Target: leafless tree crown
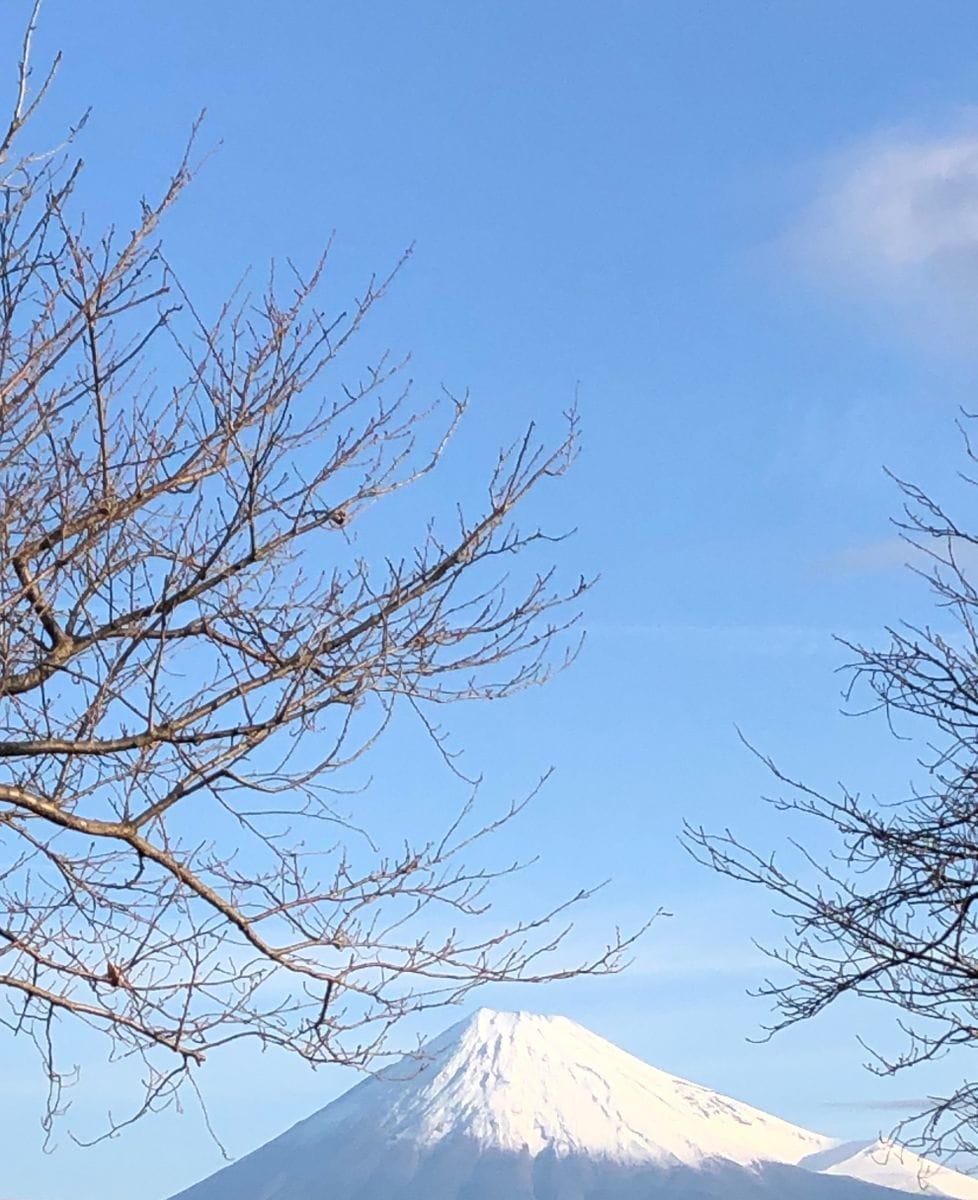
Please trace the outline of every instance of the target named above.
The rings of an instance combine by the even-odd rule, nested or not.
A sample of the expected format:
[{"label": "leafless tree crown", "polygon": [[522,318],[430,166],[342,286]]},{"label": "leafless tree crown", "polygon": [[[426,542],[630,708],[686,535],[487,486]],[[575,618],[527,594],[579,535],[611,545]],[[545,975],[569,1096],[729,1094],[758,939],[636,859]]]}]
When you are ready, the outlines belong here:
[{"label": "leafless tree crown", "polygon": [[[771,951],[781,968],[759,991],[774,1002],[777,1018],[768,1033],[812,1017],[847,995],[873,1000],[895,1010],[905,1041],[897,1054],[867,1045],[872,1070],[888,1075],[978,1045],[978,585],[975,574],[978,534],[959,524],[919,486],[897,480],[906,501],[899,527],[912,568],[928,582],[939,614],[936,625],[893,625],[884,649],[843,641],[852,656],[847,696],[865,712],[883,712],[897,738],[918,747],[921,782],[904,797],[870,797],[845,789],[832,796],[788,777],[770,759],[764,759],[785,792],[772,803],[782,812],[814,820],[824,852],[815,853],[803,827],[792,839],[802,867],[792,870],[778,857],[748,848],[729,831],[719,835],[688,827],[687,842],[694,855],[724,874],[771,891],[790,931],[782,947]],[[895,1132],[902,1142],[931,1153],[972,1157],[978,1145],[978,1080],[969,1079],[950,1095],[933,1098]],[[972,416],[961,423],[969,466],[964,478],[971,485],[978,458],[969,438]]]},{"label": "leafless tree crown", "polygon": [[246,1036],[288,1048],[311,1061],[371,1065],[395,1022],[418,1009],[455,1002],[477,984],[616,969],[624,942],[573,968],[556,968],[543,961],[562,936],[551,911],[500,929],[487,915],[489,885],[507,871],[470,863],[478,841],[508,817],[474,819],[471,802],[440,830],[385,854],[383,832],[356,828],[356,798],[338,798],[342,769],[372,747],[403,706],[440,745],[432,707],[452,700],[500,698],[543,680],[575,643],[573,601],[587,585],[560,591],[548,571],[506,577],[510,562],[547,538],[515,526],[512,513],[538,484],[565,471],[575,452],[575,426],[551,449],[538,444],[532,429],[499,456],[490,472],[482,511],[431,522],[396,556],[368,563],[356,551],[361,515],[435,470],[465,405],[450,398],[440,432],[410,398],[401,363],[386,356],[345,385],[335,364],[391,281],[372,279],[360,299],[338,316],[321,307],[325,257],[307,274],[280,272],[259,296],[236,294],[213,319],[196,309],[161,252],[156,230],[192,176],[192,147],[159,200],[143,204],[132,232],[93,237],[75,208],[80,171],[68,146],[38,155],[23,148],[25,130],[51,79],[31,88],[31,19],[0,151],[0,985],[5,1025],[37,1043],[51,1083],[49,1117],[62,1103],[57,1051],[62,1031],[81,1021],[107,1036],[114,1054],[141,1056],[147,1088],[135,1114],[165,1102],[212,1048]]}]

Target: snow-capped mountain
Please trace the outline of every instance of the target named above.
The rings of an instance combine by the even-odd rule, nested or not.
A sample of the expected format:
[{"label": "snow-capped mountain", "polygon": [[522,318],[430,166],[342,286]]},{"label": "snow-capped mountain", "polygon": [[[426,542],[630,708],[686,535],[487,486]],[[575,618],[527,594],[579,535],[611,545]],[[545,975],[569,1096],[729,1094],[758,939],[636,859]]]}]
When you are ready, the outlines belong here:
[{"label": "snow-capped mountain", "polygon": [[186,1191],[172,1200],[603,1200],[643,1200],[660,1197],[736,1200],[884,1200],[908,1192],[978,1200],[978,1182],[882,1143],[841,1144],[648,1065],[565,1018],[482,1010],[430,1042],[423,1059],[409,1058],[368,1079],[265,1146]]}]

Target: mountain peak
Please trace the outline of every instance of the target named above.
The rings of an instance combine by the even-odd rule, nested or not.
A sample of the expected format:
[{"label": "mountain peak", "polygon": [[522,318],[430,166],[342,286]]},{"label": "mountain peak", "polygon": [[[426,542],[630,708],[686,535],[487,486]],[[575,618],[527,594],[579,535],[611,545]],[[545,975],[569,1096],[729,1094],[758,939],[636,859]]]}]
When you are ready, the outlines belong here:
[{"label": "mountain peak", "polygon": [[794,1200],[896,1200],[897,1190],[978,1200],[978,1182],[879,1143],[841,1144],[651,1066],[565,1017],[481,1008],[428,1043],[422,1051],[361,1082],[337,1100],[250,1155],[181,1194],[178,1200],[384,1200],[393,1194],[405,1200],[557,1200],[568,1195],[666,1195],[704,1200],[760,1200],[773,1194]]},{"label": "mountain peak", "polygon": [[351,1091],[303,1125],[348,1123],[371,1111],[387,1137],[429,1147],[449,1138],[462,1137],[489,1149],[535,1155],[547,1148],[557,1154],[607,1158],[624,1163],[696,1164],[713,1157],[745,1164],[765,1160],[796,1162],[833,1144],[831,1139],[814,1134],[650,1066],[565,1017],[482,1008],[429,1043],[422,1059],[402,1061]]}]

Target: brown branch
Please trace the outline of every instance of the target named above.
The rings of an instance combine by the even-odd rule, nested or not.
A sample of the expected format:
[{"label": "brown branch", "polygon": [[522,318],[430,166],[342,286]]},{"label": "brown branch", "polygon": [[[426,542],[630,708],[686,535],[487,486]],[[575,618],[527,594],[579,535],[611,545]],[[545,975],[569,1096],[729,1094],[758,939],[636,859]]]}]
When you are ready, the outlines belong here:
[{"label": "brown branch", "polygon": [[[432,706],[498,698],[544,682],[574,657],[582,582],[560,587],[548,558],[557,535],[517,524],[538,490],[568,469],[577,451],[576,416],[552,445],[531,426],[486,466],[481,503],[415,485],[438,474],[468,404],[465,398],[419,405],[406,378],[407,357],[385,352],[358,368],[348,361],[358,333],[392,285],[410,252],[347,304],[324,296],[329,247],[305,276],[293,264],[254,296],[239,287],[213,316],[196,306],[156,241],[161,223],[193,176],[197,125],[162,195],[119,222],[128,233],[92,239],[76,209],[83,170],[45,153],[12,157],[51,78],[32,96],[27,65],[38,10],[28,23],[11,116],[0,146],[0,381],[0,989],[11,1001],[10,1034],[33,1039],[50,1085],[49,1121],[63,1101],[58,1042],[69,1017],[103,1031],[109,1053],[142,1057],[147,1083],[133,1118],[171,1101],[209,1049],[248,1037],[318,1062],[375,1066],[406,1017],[458,1001],[486,982],[537,981],[620,969],[632,938],[620,935],[582,962],[561,953],[569,909],[588,900],[587,887],[507,922],[493,916],[493,903],[522,864],[493,862],[492,838],[523,806],[488,814],[453,761]],[[443,817],[431,827],[373,795],[359,772],[403,710],[445,767]],[[381,528],[386,555],[363,558]]]}]

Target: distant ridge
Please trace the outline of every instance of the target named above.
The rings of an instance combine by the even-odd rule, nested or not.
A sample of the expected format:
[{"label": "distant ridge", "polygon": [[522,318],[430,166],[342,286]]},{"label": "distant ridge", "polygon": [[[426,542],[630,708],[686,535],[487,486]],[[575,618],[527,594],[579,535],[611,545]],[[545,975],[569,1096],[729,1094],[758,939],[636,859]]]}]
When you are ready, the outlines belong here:
[{"label": "distant ridge", "polygon": [[878,1143],[843,1144],[656,1069],[564,1017],[480,1010],[430,1042],[424,1061],[408,1059],[365,1081],[265,1146],[173,1198],[177,1200],[655,1200],[761,1200],[881,1200],[910,1192],[978,1200],[978,1181]]}]

